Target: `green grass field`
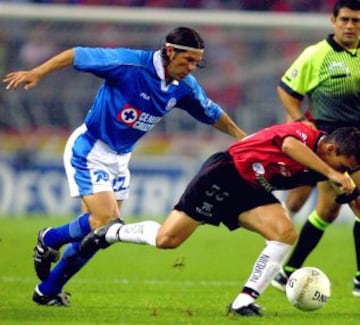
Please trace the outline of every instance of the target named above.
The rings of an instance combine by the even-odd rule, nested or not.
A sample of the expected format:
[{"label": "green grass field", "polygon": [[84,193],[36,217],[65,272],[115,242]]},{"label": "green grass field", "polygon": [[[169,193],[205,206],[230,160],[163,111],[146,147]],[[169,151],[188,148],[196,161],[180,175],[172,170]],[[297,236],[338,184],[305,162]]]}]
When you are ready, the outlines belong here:
[{"label": "green grass field", "polygon": [[66,308],[36,306],[30,299],[37,281],[32,265],[32,252],[37,231],[44,226],[57,226],[66,219],[30,218],[0,218],[0,324],[186,324],[274,324],[279,325],[358,324],[360,317],[360,298],[354,298],[351,293],[355,264],[351,225],[335,225],[327,231],[318,249],[311,255],[306,264],[319,267],[328,274],[332,283],[332,297],[323,309],[313,312],[300,312],[290,305],[283,294],[269,287],[258,302],[266,308],[262,318],[238,318],[226,316],[226,307],[238,293],[248,276],[253,263],[264,243],[263,239],[257,235],[244,230],[229,232],[225,227],[218,228],[207,226],[200,228],[184,245],[173,251],[162,251],[149,247],[118,243],[101,252],[66,286],[66,290],[72,293],[72,307]]}]

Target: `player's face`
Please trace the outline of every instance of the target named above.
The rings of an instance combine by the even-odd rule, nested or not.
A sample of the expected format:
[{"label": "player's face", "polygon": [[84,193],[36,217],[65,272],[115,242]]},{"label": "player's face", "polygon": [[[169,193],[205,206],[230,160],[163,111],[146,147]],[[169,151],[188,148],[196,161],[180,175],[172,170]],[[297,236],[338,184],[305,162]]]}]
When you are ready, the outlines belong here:
[{"label": "player's face", "polygon": [[348,8],[341,8],[337,17],[332,17],[331,20],[333,24],[334,29],[335,41],[345,48],[348,49],[353,49],[357,47],[359,41],[360,35],[360,10],[352,10]]},{"label": "player's face", "polygon": [[329,151],[326,157],[325,161],[334,169],[340,172],[343,172],[348,171],[357,167],[358,163],[354,156],[349,157],[342,155],[338,155],[334,149],[333,151]]},{"label": "player's face", "polygon": [[166,50],[168,50],[169,63],[166,69],[166,78],[177,80],[179,81],[186,77],[188,74],[194,71],[203,58],[203,54],[197,51],[193,51],[177,52],[171,47]]}]

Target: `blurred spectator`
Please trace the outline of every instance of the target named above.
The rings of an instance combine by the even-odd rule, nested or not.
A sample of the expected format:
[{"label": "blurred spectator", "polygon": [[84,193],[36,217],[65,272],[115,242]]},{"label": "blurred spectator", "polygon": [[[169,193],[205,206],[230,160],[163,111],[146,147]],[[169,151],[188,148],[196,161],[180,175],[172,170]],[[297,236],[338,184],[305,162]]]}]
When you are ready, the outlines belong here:
[{"label": "blurred spectator", "polygon": [[56,53],[58,49],[53,43],[47,31],[49,26],[45,23],[40,23],[30,27],[29,30],[30,30],[27,41],[20,50],[19,57],[24,68],[31,68],[46,60],[52,56]]},{"label": "blurred spectator", "polygon": [[335,0],[320,1],[306,0],[0,0],[0,2],[29,2],[41,4],[68,4],[112,6],[146,7],[161,8],[182,8],[205,9],[239,10],[262,11],[291,12],[330,12],[334,4]]}]

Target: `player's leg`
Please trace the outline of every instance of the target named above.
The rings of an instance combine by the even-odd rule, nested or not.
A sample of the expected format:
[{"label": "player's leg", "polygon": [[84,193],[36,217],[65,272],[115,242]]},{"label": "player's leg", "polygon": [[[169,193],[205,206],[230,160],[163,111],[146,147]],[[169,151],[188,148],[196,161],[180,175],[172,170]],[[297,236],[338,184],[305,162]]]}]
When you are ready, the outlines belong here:
[{"label": "player's leg", "polygon": [[353,228],[353,234],[355,247],[356,259],[357,270],[353,280],[354,281],[354,285],[353,289],[352,294],[357,297],[360,297],[360,218],[356,216]]},{"label": "player's leg", "polygon": [[272,282],[272,285],[277,289],[284,291],[287,279],[291,273],[302,266],[305,260],[317,245],[322,237],[326,229],[337,217],[339,215],[340,205],[335,202],[336,195],[327,181],[318,183],[318,200],[316,208],[310,215],[300,231],[299,237],[294,249],[285,265],[281,271]]},{"label": "player's leg", "polygon": [[[356,261],[356,263],[357,269],[353,280],[354,284],[352,294],[357,297],[360,297],[360,197],[356,198],[351,204],[351,206],[355,205],[357,207],[356,208],[352,210],[355,212],[355,219],[353,229],[353,235],[355,247]],[[351,174],[351,176],[358,188],[360,188],[360,170],[357,171]]]},{"label": "player's leg", "polygon": [[311,194],[313,187],[311,186],[303,186],[301,187],[295,188],[288,191],[284,202],[285,206],[287,209],[291,217],[293,217],[304,205],[307,200]]},{"label": "player's leg", "polygon": [[145,244],[163,249],[172,249],[177,247],[187,239],[201,223],[189,217],[185,212],[173,209],[169,214],[161,226],[159,223],[152,221],[148,221],[120,226],[112,226],[106,236],[107,240],[110,242],[118,241],[132,243]]},{"label": "player's leg", "polygon": [[[36,286],[33,296],[33,300],[39,304],[48,305],[66,305],[67,299],[65,299],[65,304],[62,298],[64,294],[62,290],[65,284],[92,258],[96,251],[86,255],[80,254],[80,241],[85,236],[81,236],[78,240],[74,240],[66,246],[61,259],[51,271],[46,279]],[[117,220],[119,215],[119,210],[121,206],[121,201],[116,202],[113,192],[102,192],[86,196],[82,200],[83,204],[90,213],[88,211],[89,218],[93,226],[97,226],[107,222],[110,220]],[[91,229],[88,224],[89,233]]]},{"label": "player's leg", "polygon": [[[198,207],[204,205],[204,202],[209,202],[210,198],[206,193],[213,190],[208,188],[211,184],[215,184],[219,183],[217,178],[213,180],[211,175],[215,174],[219,174],[220,182],[228,178],[221,172],[213,173],[214,167],[223,159],[230,159],[223,153],[219,153],[210,157],[203,165],[197,175],[195,175],[190,183],[189,183],[174,210],[172,210],[162,226],[154,221],[146,221],[138,223],[125,225],[108,225],[89,234],[81,243],[81,250],[84,254],[91,253],[93,248],[98,246],[97,243],[106,241],[109,244],[120,241],[151,245],[161,248],[174,248],[181,244],[196,228],[200,224],[204,221],[197,211]],[[215,205],[219,202],[211,202],[211,207],[215,209]],[[198,221],[194,220],[196,214]],[[233,173],[237,173],[235,169]],[[193,218],[189,218],[190,214]],[[187,211],[185,213],[180,211]],[[214,199],[212,194],[211,198]]]},{"label": "player's leg", "polygon": [[39,231],[37,238],[37,243],[34,249],[34,267],[37,275],[40,280],[45,280],[48,278],[51,266],[51,263],[56,262],[59,258],[60,254],[59,250],[64,244],[80,240],[86,236],[91,230],[89,222],[89,213],[85,212],[69,223],[54,228],[48,227]]},{"label": "player's leg", "polygon": [[267,244],[260,254],[255,263],[251,274],[242,290],[229,307],[229,311],[240,315],[251,316],[260,314],[258,306],[254,304],[255,300],[263,293],[279,270],[296,239],[296,231],[288,215],[284,209],[280,204],[267,204],[242,213],[239,218],[241,226],[249,230],[257,232],[267,240]]},{"label": "player's leg", "polygon": [[109,245],[118,241],[130,243],[144,244],[159,248],[166,249],[176,248],[190,236],[201,223],[189,217],[185,212],[173,209],[170,213],[161,226],[157,221],[146,221],[124,225],[122,224],[117,224],[107,225],[88,235],[81,243],[81,252],[84,254],[91,254],[96,243],[101,242],[105,242]]},{"label": "player's leg", "polygon": [[[77,241],[84,237],[90,230],[89,211],[86,206],[82,203],[82,214],[73,221],[64,225],[54,228],[47,227],[38,232],[37,243],[34,249],[34,264],[35,270],[40,280],[46,280],[48,277],[52,263],[57,261],[59,257],[59,250],[62,245],[73,241]],[[80,173],[76,173],[76,167],[72,164],[74,153],[74,143],[83,135],[86,130],[86,126],[81,126],[72,133],[67,142],[64,153],[64,164],[71,195],[73,197],[78,197],[82,190],[83,185],[87,186],[87,188],[91,188],[91,180],[87,179],[88,183],[84,182],[81,178],[79,182],[75,176],[76,174],[83,175],[82,171],[87,170],[87,163],[86,158],[81,160],[82,164],[77,163],[77,167],[80,167]],[[89,144],[89,152],[91,147]]]},{"label": "player's leg", "polygon": [[[130,153],[119,155],[112,151],[107,145],[100,141],[93,141],[91,137],[86,136],[86,126],[82,125],[72,133],[66,145],[64,153],[64,163],[71,196],[76,197],[81,196],[83,211],[87,214],[87,218],[82,217],[83,229],[76,238],[72,240],[74,228],[78,228],[76,223],[57,229],[54,233],[52,239],[56,246],[66,242],[71,242],[67,247],[62,258],[44,281],[40,283],[35,291],[33,300],[41,304],[46,304],[44,299],[36,299],[40,295],[49,299],[58,297],[65,283],[84,266],[96,251],[86,255],[80,255],[80,241],[91,231],[120,218],[120,212],[121,202],[128,197],[128,191],[130,180],[128,165],[131,155]],[[55,239],[55,234],[60,235],[59,239]],[[44,240],[51,240],[45,236]]]},{"label": "player's leg", "polygon": [[202,224],[201,222],[195,220],[188,216],[185,212],[177,210],[172,210],[160,228],[157,234],[156,241],[156,247],[165,249],[172,248],[176,248],[188,238],[195,230],[198,226]]}]

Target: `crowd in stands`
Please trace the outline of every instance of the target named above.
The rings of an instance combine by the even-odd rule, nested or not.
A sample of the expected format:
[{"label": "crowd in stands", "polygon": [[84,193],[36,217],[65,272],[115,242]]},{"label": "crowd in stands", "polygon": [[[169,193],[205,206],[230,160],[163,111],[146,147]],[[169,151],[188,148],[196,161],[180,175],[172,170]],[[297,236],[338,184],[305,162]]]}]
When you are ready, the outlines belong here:
[{"label": "crowd in stands", "polygon": [[241,10],[264,11],[289,12],[330,12],[335,0],[320,1],[306,0],[0,0],[0,2],[8,2],[48,4],[98,5],[121,6],[141,7],[164,8],[183,8],[204,9]]},{"label": "crowd in stands", "polygon": [[[246,29],[230,27],[201,26],[201,32],[206,41],[206,68],[197,70],[196,74],[210,97],[221,104],[234,119],[247,125],[248,131],[254,131],[267,125],[276,123],[283,118],[275,92],[278,79],[287,63],[307,44],[319,37],[316,33],[323,35],[324,31],[315,30],[311,33],[296,32],[285,29]],[[0,74],[17,69],[30,69],[64,49],[79,45],[88,46],[121,47],[154,49],[163,44],[160,35],[165,35],[168,31],[169,26],[155,25],[135,25],[123,23],[54,21],[38,20],[34,21],[4,20],[0,22]],[[67,69],[31,91],[31,96],[26,92],[20,91],[14,96],[9,92],[3,92],[0,97],[0,131],[9,127],[17,129],[42,127],[44,126],[74,129],[91,105],[91,97],[88,93],[95,93],[101,81],[96,78],[71,74],[73,69]],[[309,10],[316,13],[330,10],[333,0],[324,1],[300,0],[137,0],[0,0],[0,2],[20,3],[90,5],[104,5],[163,8],[189,8],[265,10],[275,10],[279,12],[305,12]],[[197,123],[193,123],[183,114],[173,115],[156,128],[160,132],[179,130],[188,132],[203,131],[202,126]],[[69,87],[70,83],[77,87]]]}]

